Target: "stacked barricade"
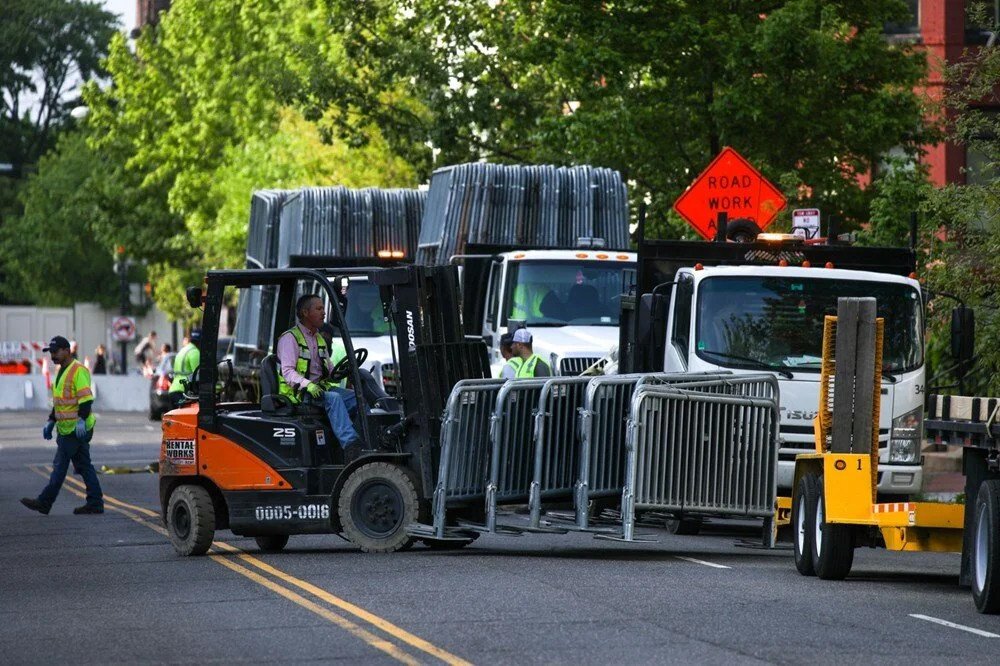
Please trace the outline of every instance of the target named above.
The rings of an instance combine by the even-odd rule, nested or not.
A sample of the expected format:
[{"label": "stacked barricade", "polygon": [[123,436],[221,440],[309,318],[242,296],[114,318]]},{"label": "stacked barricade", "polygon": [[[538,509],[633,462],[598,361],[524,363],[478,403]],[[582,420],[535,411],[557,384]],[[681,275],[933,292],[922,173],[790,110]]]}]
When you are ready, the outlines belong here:
[{"label": "stacked barricade", "polygon": [[606,248],[628,248],[628,203],[626,186],[619,173],[611,169],[591,166],[557,167],[549,165],[504,165],[479,162],[444,167],[436,170],[432,177],[421,224],[416,259],[421,264],[446,264],[453,255],[462,253],[467,244],[514,245],[521,247],[575,247],[580,238],[603,238]]},{"label": "stacked barricade", "polygon": [[[773,544],[778,438],[778,384],[772,375],[686,374],[656,374],[516,380],[468,380],[457,384],[447,403],[441,442],[441,461],[433,508],[433,526],[413,525],[412,535],[438,539],[466,539],[474,532],[502,533],[588,531],[602,537],[633,541],[636,510],[651,510],[670,514],[764,519],[765,541]],[[613,525],[591,525],[590,509],[593,499],[619,499],[622,518]],[[529,523],[503,524],[496,518],[499,505],[529,503]],[[571,503],[576,507],[573,521],[543,520],[544,504]]]}]

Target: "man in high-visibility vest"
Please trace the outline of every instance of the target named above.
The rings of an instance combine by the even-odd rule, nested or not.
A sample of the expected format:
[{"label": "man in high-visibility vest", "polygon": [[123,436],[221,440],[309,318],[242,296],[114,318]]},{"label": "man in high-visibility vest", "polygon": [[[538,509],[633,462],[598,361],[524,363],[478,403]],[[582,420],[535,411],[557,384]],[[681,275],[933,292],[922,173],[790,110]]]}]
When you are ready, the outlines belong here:
[{"label": "man in high-visibility vest", "polygon": [[53,409],[42,432],[44,439],[51,440],[54,429],[57,434],[57,449],[49,482],[36,499],[22,498],[21,503],[30,509],[43,514],[48,514],[61,488],[71,461],[77,473],[82,476],[86,486],[86,504],[74,509],[73,514],[102,514],[104,510],[103,493],[94,467],[90,458],[90,444],[96,419],[91,409],[94,398],[91,389],[91,377],[86,367],[72,356],[68,339],[56,335],[43,350],[51,354],[52,361],[60,366],[53,389]]},{"label": "man in high-visibility vest", "polygon": [[517,376],[517,372],[523,361],[519,356],[514,355],[512,346],[513,342],[513,334],[509,333],[504,333],[500,339],[499,351],[506,362],[500,372],[499,378],[508,379],[512,379]]},{"label": "man in high-visibility vest", "polygon": [[200,366],[200,341],[201,333],[200,329],[193,329],[190,334],[188,343],[177,354],[173,363],[173,378],[168,391],[168,397],[175,408],[184,402],[184,394],[188,384],[191,380],[195,371]]},{"label": "man in high-visibility vest", "polygon": [[[278,377],[278,392],[294,404],[309,400],[324,407],[335,435],[344,451],[345,464],[361,454],[360,438],[351,421],[350,412],[357,410],[357,398],[354,391],[339,387],[329,378],[336,365],[331,358],[326,340],[318,333],[325,320],[325,307],[321,298],[314,294],[306,294],[298,299],[296,306],[298,324],[280,336],[276,350],[280,366]],[[343,348],[339,347],[337,363],[343,357]]]},{"label": "man in high-visibility vest", "polygon": [[516,330],[513,336],[512,347],[515,356],[519,357],[522,362],[516,373],[515,378],[549,377],[552,373],[548,364],[532,351],[532,335],[526,328]]}]

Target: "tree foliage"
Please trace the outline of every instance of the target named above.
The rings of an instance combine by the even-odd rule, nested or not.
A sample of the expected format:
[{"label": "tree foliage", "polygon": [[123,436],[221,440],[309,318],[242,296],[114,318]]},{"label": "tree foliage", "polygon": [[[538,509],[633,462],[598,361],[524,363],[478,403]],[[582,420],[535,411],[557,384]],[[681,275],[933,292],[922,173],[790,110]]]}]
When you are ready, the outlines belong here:
[{"label": "tree foliage", "polygon": [[77,93],[82,82],[101,73],[100,63],[112,35],[118,27],[115,15],[103,9],[101,2],[82,0],[5,0],[0,7],[0,157],[21,169],[32,166],[44,152],[54,145],[58,130],[66,122],[69,111],[79,98]]},{"label": "tree foliage", "polygon": [[[684,1],[514,0],[498,4],[487,0],[404,0],[359,3],[352,0],[330,0],[336,32],[343,33],[346,53],[355,66],[348,80],[334,79],[317,95],[349,101],[339,125],[349,134],[358,114],[374,121],[404,154],[418,154],[425,141],[440,151],[439,163],[476,159],[593,163],[616,168],[636,184],[632,196],[651,195],[653,219],[664,221],[670,204],[725,144],[735,147],[785,190],[796,205],[816,206],[854,221],[866,220],[871,194],[858,183],[890,148],[899,147],[911,157],[937,135],[914,88],[926,75],[926,57],[909,45],[888,43],[881,32],[885,22],[905,17],[906,7],[900,0],[849,2],[794,0],[707,2]],[[401,89],[420,102],[416,110],[393,102]],[[683,233],[675,219],[660,233]]]},{"label": "tree foliage", "polygon": [[414,173],[405,162],[393,156],[372,125],[356,134],[365,139],[348,144],[334,137],[325,108],[312,99],[314,83],[343,65],[335,36],[322,32],[328,23],[323,5],[305,0],[256,0],[240,3],[221,3],[210,0],[184,0],[174,3],[155,30],[145,30],[132,51],[122,38],[113,41],[107,64],[114,85],[105,89],[90,86],[84,94],[90,106],[90,144],[95,150],[112,155],[121,174],[133,179],[129,205],[146,208],[156,222],[144,224],[133,219],[101,228],[102,237],[126,245],[130,257],[148,262],[158,304],[174,316],[190,315],[183,298],[183,287],[208,267],[242,267],[251,193],[254,189],[329,184],[398,186],[414,184]]}]

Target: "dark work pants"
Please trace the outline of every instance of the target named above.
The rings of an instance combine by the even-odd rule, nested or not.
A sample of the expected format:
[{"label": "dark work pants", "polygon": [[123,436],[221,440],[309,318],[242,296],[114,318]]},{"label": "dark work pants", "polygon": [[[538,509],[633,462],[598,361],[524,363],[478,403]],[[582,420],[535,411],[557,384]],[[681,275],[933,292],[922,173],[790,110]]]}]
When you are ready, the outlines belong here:
[{"label": "dark work pants", "polygon": [[93,435],[93,430],[89,430],[84,440],[79,440],[74,433],[67,435],[57,434],[57,450],[53,463],[53,469],[48,483],[38,497],[38,501],[47,508],[51,508],[60,490],[68,470],[69,462],[73,463],[75,471],[82,476],[87,490],[86,505],[95,508],[104,508],[103,495],[96,471],[90,459],[90,448],[89,444]]}]

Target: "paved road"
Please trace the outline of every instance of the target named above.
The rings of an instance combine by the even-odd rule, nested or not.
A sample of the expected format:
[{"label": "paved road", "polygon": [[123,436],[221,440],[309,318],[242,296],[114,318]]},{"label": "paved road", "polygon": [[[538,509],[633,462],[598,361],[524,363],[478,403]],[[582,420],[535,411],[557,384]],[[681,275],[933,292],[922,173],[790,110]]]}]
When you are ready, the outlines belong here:
[{"label": "paved road", "polygon": [[[392,555],[364,555],[337,537],[293,537],[285,553],[259,555],[252,540],[219,532],[214,556],[182,559],[175,555],[157,518],[156,475],[142,473],[101,475],[110,510],[103,516],[73,516],[72,507],[82,503],[80,477],[70,477],[51,514],[45,517],[20,507],[18,498],[39,492],[53,449],[38,433],[43,415],[0,413],[0,661],[7,663],[134,663],[362,661],[369,663],[745,663],[998,663],[1000,638],[968,632],[967,628],[1000,635],[1000,618],[977,615],[968,591],[957,587],[958,555],[859,550],[852,575],[844,582],[826,582],[797,575],[788,550],[766,552],[734,546],[735,539],[757,534],[734,524],[714,526],[708,536],[682,537],[659,533],[660,542],[637,547],[596,540],[584,535],[484,537],[462,552],[438,553],[420,547]],[[138,415],[102,414],[93,453],[97,466],[140,467],[158,455],[158,430]],[[914,616],[923,616],[967,627],[957,629]]]}]

